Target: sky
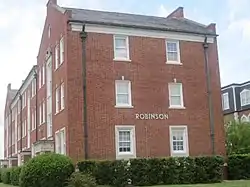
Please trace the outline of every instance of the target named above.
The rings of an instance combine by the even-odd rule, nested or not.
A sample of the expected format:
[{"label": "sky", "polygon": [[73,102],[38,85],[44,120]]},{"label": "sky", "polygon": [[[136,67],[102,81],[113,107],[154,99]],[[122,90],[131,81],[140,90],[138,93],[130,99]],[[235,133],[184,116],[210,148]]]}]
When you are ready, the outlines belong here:
[{"label": "sky", "polygon": [[[239,83],[250,80],[250,57],[249,53],[250,45],[250,16],[249,12],[250,0],[211,0],[207,1],[195,0],[131,0],[58,0],[58,4],[62,6],[83,8],[99,10],[104,10],[131,13],[151,15],[166,17],[173,10],[180,6],[184,7],[185,17],[207,25],[212,22],[217,24],[219,58],[221,78],[221,82],[222,86],[235,82]],[[19,88],[21,84],[36,61],[46,14],[46,6],[47,0],[0,0],[0,52],[1,62],[0,75],[1,75],[0,84],[0,158],[3,158],[3,138],[4,110],[8,83],[12,83],[12,88]]]}]

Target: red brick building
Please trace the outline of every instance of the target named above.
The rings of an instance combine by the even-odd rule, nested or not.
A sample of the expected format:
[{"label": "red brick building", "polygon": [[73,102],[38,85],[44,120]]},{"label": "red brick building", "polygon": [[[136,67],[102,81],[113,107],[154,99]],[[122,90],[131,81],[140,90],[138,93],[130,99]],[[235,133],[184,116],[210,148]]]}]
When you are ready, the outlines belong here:
[{"label": "red brick building", "polygon": [[47,5],[47,14],[36,64],[33,68],[14,98],[8,90],[5,115],[5,159],[21,161],[24,155],[34,155],[48,151],[55,151],[62,154],[67,154],[75,160],[88,159],[117,159],[141,157],[186,156],[221,154],[225,154],[224,140],[223,117],[221,105],[221,90],[215,24],[203,25],[185,18],[182,7],[177,9],[166,18],[109,12],[60,7],[55,0],[50,0]]}]

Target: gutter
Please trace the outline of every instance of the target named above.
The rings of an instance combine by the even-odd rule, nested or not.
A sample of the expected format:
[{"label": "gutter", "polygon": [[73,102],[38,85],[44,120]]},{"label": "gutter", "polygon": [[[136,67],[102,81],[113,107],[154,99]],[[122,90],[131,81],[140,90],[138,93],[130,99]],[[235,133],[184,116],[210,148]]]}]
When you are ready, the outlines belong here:
[{"label": "gutter", "polygon": [[82,43],[82,68],[83,90],[83,122],[84,140],[84,157],[86,161],[89,157],[88,148],[88,132],[87,115],[87,100],[86,85],[87,81],[86,80],[86,42],[87,34],[85,31],[85,26],[84,24],[81,33],[80,31],[80,36]]},{"label": "gutter", "polygon": [[214,130],[214,119],[213,106],[212,101],[211,84],[211,78],[209,66],[208,61],[208,48],[209,46],[207,42],[207,36],[205,36],[205,39],[203,45],[204,51],[205,69],[206,76],[207,90],[208,95],[209,111],[209,117],[210,133],[212,149],[212,154],[215,155],[215,147]]},{"label": "gutter", "polygon": [[215,33],[211,33],[195,32],[189,31],[178,29],[165,28],[155,27],[146,26],[130,25],[126,24],[110,23],[94,21],[88,21],[78,20],[70,19],[69,18],[68,23],[74,23],[87,24],[93,24],[109,26],[115,26],[120,27],[133,28],[149,30],[166,31],[182,33],[189,34],[202,35],[206,34],[207,36],[211,36],[215,37],[219,36],[219,35]]}]

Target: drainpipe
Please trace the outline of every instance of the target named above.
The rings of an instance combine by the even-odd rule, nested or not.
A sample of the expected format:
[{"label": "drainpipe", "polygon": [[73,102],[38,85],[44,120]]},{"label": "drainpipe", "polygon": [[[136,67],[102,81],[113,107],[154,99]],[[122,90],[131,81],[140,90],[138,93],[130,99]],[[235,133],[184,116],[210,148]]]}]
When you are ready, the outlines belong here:
[{"label": "drainpipe", "polygon": [[38,91],[37,87],[38,83],[37,74],[35,70],[34,77],[36,83],[35,92],[36,96],[35,94],[35,115],[36,119],[35,124],[36,122],[35,127],[36,127],[35,134],[35,142],[38,141],[38,104],[37,106],[38,102]]},{"label": "drainpipe", "polygon": [[83,121],[84,139],[84,156],[85,160],[87,160],[89,156],[88,151],[88,134],[87,117],[87,102],[86,85],[86,50],[86,43],[87,33],[85,31],[85,26],[84,24],[81,32],[80,35],[82,42],[82,68],[83,90]]},{"label": "drainpipe", "polygon": [[20,93],[19,97],[20,101],[20,126],[21,124],[20,132],[21,130],[20,135],[20,150],[22,153],[22,132],[23,128],[22,123],[22,96]]},{"label": "drainpipe", "polygon": [[208,59],[208,46],[209,48],[207,41],[207,36],[205,36],[205,39],[203,45],[204,50],[205,66],[206,77],[207,89],[208,96],[209,110],[209,115],[210,133],[212,149],[212,154],[215,155],[215,148],[214,131],[214,123],[213,106],[212,102],[211,87],[211,79],[209,66]]},{"label": "drainpipe", "polygon": [[10,137],[10,148],[11,158],[12,156],[12,110],[10,105],[9,107],[10,117],[9,121],[10,119],[10,133],[11,131],[10,135],[11,139]]}]

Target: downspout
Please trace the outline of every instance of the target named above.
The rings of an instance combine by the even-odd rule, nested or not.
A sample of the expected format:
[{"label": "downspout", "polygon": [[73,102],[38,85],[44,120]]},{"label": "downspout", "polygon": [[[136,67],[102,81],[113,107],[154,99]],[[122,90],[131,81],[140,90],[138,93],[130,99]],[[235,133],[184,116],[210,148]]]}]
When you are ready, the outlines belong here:
[{"label": "downspout", "polygon": [[11,139],[10,137],[10,144],[11,142],[10,147],[11,158],[12,156],[12,111],[11,106],[9,106],[10,118],[10,133],[11,131],[10,135]]},{"label": "downspout", "polygon": [[20,135],[20,150],[22,153],[22,142],[23,140],[22,135],[23,137],[22,132],[23,128],[22,123],[22,96],[20,93],[19,97],[20,101],[20,126],[21,124],[20,132],[21,130]]},{"label": "downspout", "polygon": [[80,35],[82,42],[82,68],[83,90],[83,121],[84,139],[84,157],[86,161],[89,157],[88,148],[88,134],[87,117],[87,102],[86,85],[87,81],[86,80],[86,42],[87,34],[85,31],[85,26],[84,24],[81,32]]},{"label": "downspout", "polygon": [[35,127],[36,127],[35,134],[35,142],[39,141],[38,140],[38,105],[37,107],[38,99],[38,91],[37,87],[38,83],[37,74],[35,70],[34,78],[36,83],[35,92],[36,96],[35,94],[35,115],[36,119],[35,124],[36,122]]},{"label": "downspout", "polygon": [[213,106],[212,101],[211,84],[211,78],[209,66],[208,59],[208,48],[209,46],[207,42],[207,36],[205,36],[205,39],[203,45],[204,50],[205,66],[206,79],[207,87],[208,98],[209,110],[209,117],[210,133],[212,149],[212,154],[215,155],[215,148],[214,131],[214,121]]}]

